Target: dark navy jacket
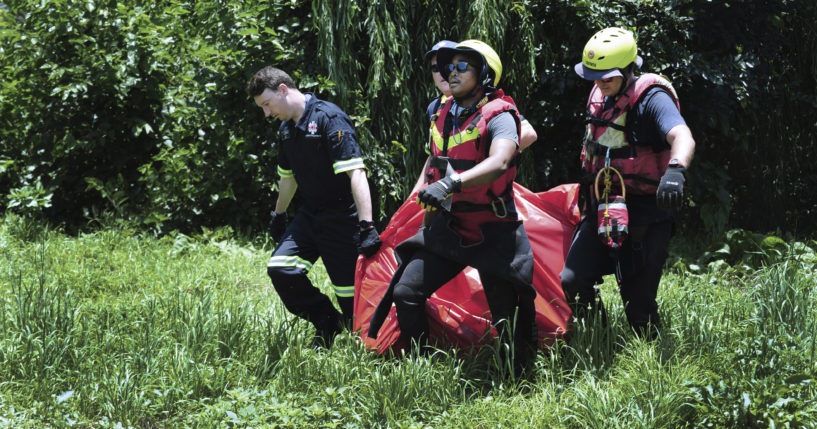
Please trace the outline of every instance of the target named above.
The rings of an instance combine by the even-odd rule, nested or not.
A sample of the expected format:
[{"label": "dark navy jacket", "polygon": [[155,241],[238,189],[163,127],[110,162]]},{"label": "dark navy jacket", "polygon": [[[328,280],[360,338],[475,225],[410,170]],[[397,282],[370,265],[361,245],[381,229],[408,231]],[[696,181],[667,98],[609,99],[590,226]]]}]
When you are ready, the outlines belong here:
[{"label": "dark navy jacket", "polygon": [[354,204],[348,171],[364,167],[353,124],[350,118],[335,104],[321,100],[310,93],[304,93],[307,99],[304,112],[296,125],[292,120],[282,123],[279,130],[278,173],[282,178],[295,177],[303,206],[313,210],[324,209],[346,210]]}]

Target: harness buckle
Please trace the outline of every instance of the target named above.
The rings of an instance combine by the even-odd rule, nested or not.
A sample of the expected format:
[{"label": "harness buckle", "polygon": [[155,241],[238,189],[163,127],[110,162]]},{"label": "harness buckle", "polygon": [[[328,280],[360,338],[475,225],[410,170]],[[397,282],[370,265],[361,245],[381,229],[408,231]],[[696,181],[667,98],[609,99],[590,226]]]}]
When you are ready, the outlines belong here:
[{"label": "harness buckle", "polygon": [[443,177],[452,174],[449,170],[450,165],[449,160],[450,158],[446,156],[432,156],[431,161],[429,165],[431,167],[437,168],[440,172],[440,176]]}]

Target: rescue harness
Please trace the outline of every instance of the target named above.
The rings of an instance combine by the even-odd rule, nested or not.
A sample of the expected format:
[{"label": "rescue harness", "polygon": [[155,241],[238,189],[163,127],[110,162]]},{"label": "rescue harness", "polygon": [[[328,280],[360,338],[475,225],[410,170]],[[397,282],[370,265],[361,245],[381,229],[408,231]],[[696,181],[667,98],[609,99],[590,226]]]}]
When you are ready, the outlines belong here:
[{"label": "rescue harness", "polygon": [[593,176],[609,165],[617,170],[628,191],[634,195],[647,195],[655,193],[670,156],[669,146],[665,144],[641,145],[630,144],[627,135],[627,114],[640,102],[650,89],[657,87],[664,89],[670,95],[676,106],[680,111],[680,106],[676,92],[669,81],[664,77],[654,74],[644,74],[633,81],[612,107],[604,109],[605,99],[598,86],[594,86],[587,101],[587,125],[581,155],[582,169]]},{"label": "rescue harness", "polygon": [[[490,142],[483,146],[482,141],[486,133],[488,122],[500,113],[511,112],[516,120],[517,132],[520,132],[520,121],[512,98],[504,95],[501,89],[480,100],[472,109],[466,109],[467,118],[462,128],[455,127],[452,111],[453,102],[450,98],[433,116],[430,137],[430,163],[426,173],[428,182],[431,183],[455,172],[461,172],[474,167],[488,157]],[[497,179],[491,183],[467,188],[453,195],[451,212],[469,212],[492,211],[497,218],[504,219],[517,217],[513,199],[512,188],[519,160],[516,153],[508,169]]]}]

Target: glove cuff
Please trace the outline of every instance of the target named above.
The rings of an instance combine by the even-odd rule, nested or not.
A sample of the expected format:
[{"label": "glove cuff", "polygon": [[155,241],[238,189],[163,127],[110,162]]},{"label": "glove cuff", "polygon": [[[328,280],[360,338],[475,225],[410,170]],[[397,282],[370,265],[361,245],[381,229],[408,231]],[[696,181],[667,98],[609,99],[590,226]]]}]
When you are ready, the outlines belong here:
[{"label": "glove cuff", "polygon": [[455,192],[460,192],[462,189],[462,180],[459,174],[458,173],[454,173],[449,176],[446,178],[450,179],[452,187],[452,191]]},{"label": "glove cuff", "polygon": [[666,169],[665,174],[672,171],[673,172],[680,172],[680,173],[685,175],[685,167],[679,164],[669,164]]}]

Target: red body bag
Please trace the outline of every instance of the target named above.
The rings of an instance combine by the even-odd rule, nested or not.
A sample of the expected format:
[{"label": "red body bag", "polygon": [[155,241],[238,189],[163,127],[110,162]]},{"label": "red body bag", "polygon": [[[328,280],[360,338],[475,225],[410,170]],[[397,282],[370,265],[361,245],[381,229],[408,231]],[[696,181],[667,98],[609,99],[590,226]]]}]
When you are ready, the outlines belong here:
[{"label": "red body bag", "polygon": [[[575,228],[580,219],[578,207],[578,184],[563,185],[542,193],[534,193],[515,183],[513,191],[519,219],[523,221],[534,256],[533,285],[537,292],[535,303],[540,346],[552,344],[555,339],[565,334],[570,311],[561,288],[559,275],[563,267]],[[391,309],[375,340],[366,335],[374,311],[387,290],[393,274],[397,268],[394,250],[395,246],[415,234],[421,225],[424,212],[416,202],[416,195],[411,195],[393,216],[381,235],[383,244],[378,253],[369,258],[359,257],[356,271],[354,309],[354,330],[359,333],[367,347],[380,353],[403,348],[394,305]],[[432,342],[459,348],[470,348],[490,341],[496,332],[485,335],[491,327],[491,316],[477,271],[469,267],[434,293],[427,301],[426,306]]]}]

